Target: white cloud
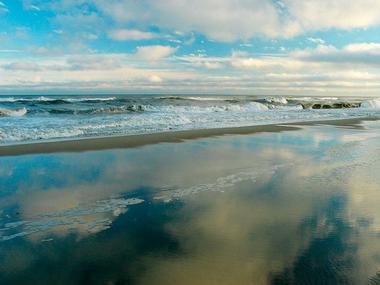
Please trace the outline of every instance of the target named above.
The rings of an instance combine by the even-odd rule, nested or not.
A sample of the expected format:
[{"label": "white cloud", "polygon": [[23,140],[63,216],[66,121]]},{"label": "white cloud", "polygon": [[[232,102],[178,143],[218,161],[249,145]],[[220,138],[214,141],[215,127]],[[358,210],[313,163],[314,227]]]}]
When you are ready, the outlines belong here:
[{"label": "white cloud", "polygon": [[108,36],[112,39],[118,41],[137,40],[143,40],[155,38],[157,35],[153,33],[140,31],[138,30],[119,29],[115,29],[108,32]]},{"label": "white cloud", "polygon": [[41,9],[37,6],[30,3],[28,3],[24,2],[24,9],[34,11],[41,11]]},{"label": "white cloud", "polygon": [[319,30],[329,28],[347,29],[358,28],[364,28],[375,25],[380,24],[380,1],[376,0],[306,0],[283,0],[283,2],[286,6],[289,13],[302,31],[313,30]]},{"label": "white cloud", "polygon": [[322,63],[345,64],[349,68],[354,68],[358,65],[365,66],[380,66],[380,44],[376,43],[354,43],[346,46],[341,49],[337,49],[336,47],[332,46],[324,45],[320,45],[315,49],[308,49],[294,52],[293,56],[301,60],[305,61],[309,61]]},{"label": "white cloud", "polygon": [[0,15],[3,14],[8,13],[9,11],[9,10],[6,5],[2,2],[0,0]]},{"label": "white cloud", "polygon": [[86,34],[85,37],[89,40],[97,40],[98,38],[99,37],[95,34],[89,33],[90,34]]},{"label": "white cloud", "polygon": [[[203,34],[214,40],[225,41],[234,41],[238,39],[246,39],[262,35],[270,37],[289,37],[311,31],[334,28],[346,30],[356,28],[365,28],[380,24],[380,1],[376,0],[285,0],[281,1],[261,0],[144,0],[137,1],[128,0],[94,0],[99,10],[109,16],[118,23],[128,23],[132,22],[145,27],[155,25],[161,28],[173,30],[183,33],[195,31]],[[323,44],[319,38],[318,43]]]},{"label": "white cloud", "polygon": [[173,56],[176,48],[168,46],[140,46],[135,53],[123,54],[54,55],[46,54],[27,59],[7,58],[0,59],[0,92],[19,90],[45,90],[51,88],[55,90],[103,90],[108,92],[119,91],[154,90],[198,93],[202,92],[256,94],[302,94],[361,95],[380,94],[380,43],[354,43],[341,48],[324,45],[275,56],[271,55],[254,56],[246,52],[234,51],[229,56],[219,57],[193,55],[183,56]]},{"label": "white cloud", "polygon": [[310,37],[307,39],[310,43],[311,42],[317,44],[325,44],[325,41],[323,39]]},{"label": "white cloud", "polygon": [[156,61],[160,59],[164,58],[172,54],[176,51],[176,48],[170,46],[154,45],[152,46],[141,46],[137,47],[137,52],[136,50],[135,56],[137,59],[149,61]]},{"label": "white cloud", "polygon": [[[257,36],[274,37],[272,38],[290,37],[312,31],[317,31],[329,29],[339,29],[348,30],[356,28],[367,28],[380,24],[380,1],[376,0],[248,0],[106,0],[77,0],[54,0],[50,1],[34,0],[23,0],[25,9],[34,10],[53,11],[56,16],[50,21],[64,30],[70,30],[73,34],[86,32],[93,33],[96,26],[96,34],[107,33],[111,39],[120,40],[130,40],[149,39],[160,35],[155,33],[143,32],[153,26],[158,27],[161,32],[175,33],[180,36],[190,35],[194,32],[205,35],[211,40],[231,42],[241,39],[247,40]],[[325,44],[322,39],[314,38],[308,40],[317,44]],[[4,12],[6,8],[4,3],[0,1],[0,9]],[[135,29],[119,29],[114,27],[131,27]]]},{"label": "white cloud", "polygon": [[161,83],[163,81],[162,78],[156,75],[153,75],[149,77],[149,81],[153,83]]},{"label": "white cloud", "polygon": [[99,9],[120,23],[136,22],[142,25],[148,26],[153,24],[163,28],[172,29],[181,32],[199,31],[212,39],[223,41],[230,41],[240,38],[249,38],[257,34],[274,36],[279,34],[280,25],[275,8],[270,0],[226,0],[222,1],[218,0],[195,0],[191,1],[181,0],[142,0],[138,1],[124,0],[119,1],[111,0],[95,0]]},{"label": "white cloud", "polygon": [[357,53],[355,52],[363,53],[363,52],[371,54],[380,54],[380,44],[378,43],[353,43],[355,44],[350,44],[345,47],[344,50],[348,52],[350,52]]}]

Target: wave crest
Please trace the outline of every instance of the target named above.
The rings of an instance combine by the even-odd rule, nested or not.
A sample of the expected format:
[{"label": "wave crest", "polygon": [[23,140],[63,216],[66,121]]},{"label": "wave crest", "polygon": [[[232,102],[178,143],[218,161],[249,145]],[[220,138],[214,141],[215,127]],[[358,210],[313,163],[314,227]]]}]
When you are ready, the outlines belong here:
[{"label": "wave crest", "polygon": [[368,100],[361,103],[361,107],[363,108],[374,109],[380,109],[380,99],[371,99],[373,100]]},{"label": "wave crest", "polygon": [[0,117],[8,116],[17,117],[23,116],[27,113],[27,109],[26,108],[16,109],[12,109],[0,108]]}]

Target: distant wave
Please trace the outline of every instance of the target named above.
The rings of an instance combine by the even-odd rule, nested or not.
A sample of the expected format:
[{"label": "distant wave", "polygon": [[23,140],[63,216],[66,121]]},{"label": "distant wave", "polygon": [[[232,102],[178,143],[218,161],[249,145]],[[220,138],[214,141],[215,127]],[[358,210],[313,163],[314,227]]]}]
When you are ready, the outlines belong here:
[{"label": "distant wave", "polygon": [[34,102],[40,104],[59,104],[80,103],[93,103],[109,101],[117,100],[117,98],[115,97],[98,97],[76,98],[61,98],[47,97],[41,96],[39,97],[25,98],[20,98],[10,97],[0,98],[0,102],[7,102],[32,103]]},{"label": "distant wave", "polygon": [[64,114],[69,115],[76,115],[99,114],[116,114],[132,112],[141,112],[145,111],[148,107],[149,106],[142,105],[136,104],[138,105],[128,105],[109,107],[96,108],[82,109],[74,109],[56,108],[45,110],[35,111],[38,113],[48,113],[54,115]]},{"label": "distant wave", "polygon": [[64,99],[65,101],[74,103],[75,102],[90,102],[88,103],[94,102],[98,102],[113,101],[118,99],[115,97],[103,97],[95,98],[89,97],[87,98],[76,98]]},{"label": "distant wave", "polygon": [[265,101],[269,103],[271,103],[284,104],[282,105],[288,104],[288,100],[284,97],[272,97],[268,98],[265,98]]},{"label": "distant wave", "polygon": [[27,109],[26,108],[16,109],[12,109],[0,108],[0,117],[8,116],[17,117],[23,116],[27,113]]},{"label": "distant wave", "polygon": [[[164,96],[162,97],[158,97],[158,99],[165,100],[180,100],[197,101],[231,101],[231,98],[212,97],[200,96],[195,97],[187,96]],[[237,99],[236,101],[238,101]]]}]

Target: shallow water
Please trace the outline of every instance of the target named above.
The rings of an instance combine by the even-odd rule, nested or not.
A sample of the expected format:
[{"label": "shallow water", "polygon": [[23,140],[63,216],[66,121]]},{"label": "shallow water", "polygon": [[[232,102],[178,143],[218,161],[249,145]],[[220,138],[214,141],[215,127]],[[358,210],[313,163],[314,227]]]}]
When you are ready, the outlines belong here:
[{"label": "shallow water", "polygon": [[380,280],[380,210],[378,206],[380,195],[380,121],[371,121],[355,127],[307,126],[301,130],[262,134],[231,136],[193,140],[180,143],[165,143],[132,149],[5,157],[0,157],[0,284],[344,284],[378,284]]}]

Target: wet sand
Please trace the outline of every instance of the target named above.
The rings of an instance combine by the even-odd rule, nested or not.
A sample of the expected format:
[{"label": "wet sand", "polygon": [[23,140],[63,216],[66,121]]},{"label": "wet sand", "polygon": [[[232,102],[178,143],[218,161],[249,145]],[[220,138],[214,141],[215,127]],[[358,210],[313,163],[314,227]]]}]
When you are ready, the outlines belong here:
[{"label": "wet sand", "polygon": [[[20,146],[22,151],[39,151],[43,154],[0,157],[0,284],[68,284],[211,285],[251,284],[266,285],[295,284],[379,284],[379,266],[380,246],[379,240],[380,218],[379,206],[380,160],[377,154],[380,147],[380,121],[345,120],[299,123],[283,125],[183,132],[118,138],[85,139],[68,142],[53,142]],[[112,147],[120,149],[78,152],[82,150]],[[180,143],[153,143],[163,141],[174,142],[185,140]],[[45,153],[53,150],[74,152]],[[191,138],[205,137],[197,140]]]}]

